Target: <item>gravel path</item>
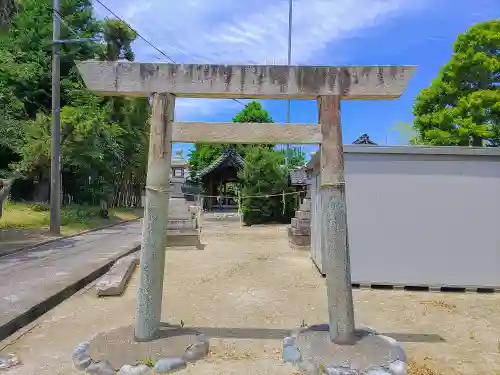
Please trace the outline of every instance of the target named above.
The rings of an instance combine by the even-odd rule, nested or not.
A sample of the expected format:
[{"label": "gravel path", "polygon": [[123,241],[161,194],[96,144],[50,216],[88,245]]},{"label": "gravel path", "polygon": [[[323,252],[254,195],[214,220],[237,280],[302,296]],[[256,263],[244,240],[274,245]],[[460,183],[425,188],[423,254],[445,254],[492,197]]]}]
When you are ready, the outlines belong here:
[{"label": "gravel path", "polygon": [[[179,373],[189,375],[271,374],[276,375],[298,375],[295,367],[281,362],[281,339],[286,331],[298,327],[303,321],[308,324],[327,322],[326,293],[324,282],[315,269],[307,252],[291,250],[288,246],[285,226],[259,226],[240,228],[238,223],[207,222],[202,233],[205,250],[168,250],[167,257],[163,303],[163,321],[175,324],[183,320],[186,326],[200,327],[217,338],[211,339],[212,351],[210,356]],[[495,375],[500,368],[500,295],[426,293],[422,292],[358,290],[354,292],[357,325],[372,327],[401,341],[411,360],[410,375]],[[38,325],[4,350],[19,353],[24,363],[22,367],[11,370],[8,374],[79,374],[72,367],[70,356],[73,349],[79,342],[89,339],[99,331],[130,324],[134,320],[137,273],[133,277],[125,294],[117,298],[96,299],[94,290],[88,290],[73,297],[39,320]]]}]

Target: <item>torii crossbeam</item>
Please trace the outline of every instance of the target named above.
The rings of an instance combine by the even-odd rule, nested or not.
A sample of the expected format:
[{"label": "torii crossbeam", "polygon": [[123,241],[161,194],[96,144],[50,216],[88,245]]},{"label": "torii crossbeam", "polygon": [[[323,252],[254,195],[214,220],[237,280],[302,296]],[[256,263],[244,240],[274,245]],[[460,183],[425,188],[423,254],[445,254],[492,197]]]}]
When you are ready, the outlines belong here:
[{"label": "torii crossbeam", "polygon": [[[351,344],[355,331],[347,232],[343,150],[340,115],[340,100],[386,100],[400,98],[416,68],[412,66],[347,66],[337,67],[249,65],[241,66],[189,64],[185,65],[154,63],[85,61],[77,63],[80,73],[89,89],[96,93],[107,96],[121,96],[152,97],[152,113],[143,233],[135,330],[136,340],[152,340],[160,324],[168,208],[169,168],[172,142],[255,143],[286,144],[321,144],[321,188],[324,216],[321,231],[325,238],[323,249],[327,282],[330,340],[338,344]],[[320,124],[268,124],[196,123],[174,122],[175,97],[204,98],[310,99],[318,101]]]}]

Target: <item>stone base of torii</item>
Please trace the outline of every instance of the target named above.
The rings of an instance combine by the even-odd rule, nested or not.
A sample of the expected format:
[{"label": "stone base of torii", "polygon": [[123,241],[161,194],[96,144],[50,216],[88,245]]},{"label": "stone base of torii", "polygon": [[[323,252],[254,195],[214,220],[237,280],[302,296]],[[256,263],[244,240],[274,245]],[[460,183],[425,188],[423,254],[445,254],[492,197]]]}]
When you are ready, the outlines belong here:
[{"label": "stone base of torii", "polygon": [[[76,64],[88,88],[101,95],[112,95],[152,97],[152,111],[143,236],[135,326],[125,327],[95,336],[101,340],[114,338],[115,348],[126,350],[131,348],[161,346],[161,340],[170,340],[177,345],[173,351],[161,351],[162,358],[153,358],[156,362],[155,373],[163,373],[180,369],[189,361],[199,359],[208,353],[208,338],[183,327],[173,327],[160,321],[163,286],[169,194],[169,171],[172,143],[220,143],[321,144],[321,188],[323,216],[321,230],[326,245],[324,251],[329,317],[329,324],[299,328],[283,341],[283,360],[295,363],[307,374],[352,375],[406,375],[405,354],[397,342],[372,330],[355,329],[349,255],[340,106],[341,100],[380,100],[395,99],[402,95],[415,68],[410,66],[368,66],[328,67],[194,65],[154,64],[118,62],[86,61]],[[319,124],[277,124],[190,123],[174,121],[175,97],[207,98],[303,99],[318,101]],[[92,343],[82,343],[75,351],[73,358],[79,369],[103,367],[101,374],[111,374],[113,365],[105,360],[98,362],[90,356]],[[129,363],[122,366],[118,375],[150,374],[152,370],[148,364]]]}]

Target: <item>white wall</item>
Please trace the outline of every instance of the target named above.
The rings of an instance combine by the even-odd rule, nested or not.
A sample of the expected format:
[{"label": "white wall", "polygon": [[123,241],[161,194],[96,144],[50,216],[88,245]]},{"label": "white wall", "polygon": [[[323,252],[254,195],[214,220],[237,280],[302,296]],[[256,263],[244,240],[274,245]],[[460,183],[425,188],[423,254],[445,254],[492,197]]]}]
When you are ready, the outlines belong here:
[{"label": "white wall", "polygon": [[[463,155],[447,152],[443,154],[422,153],[420,149],[408,148],[407,152],[389,152],[390,148],[375,148],[379,149],[364,152],[346,151],[346,179],[349,239],[353,283],[463,287],[500,287],[500,157],[495,149],[490,156]],[[318,236],[318,229],[313,227],[312,234]],[[311,240],[312,244],[322,242]],[[321,268],[321,258],[318,263]],[[313,248],[312,253],[318,250]]]}]

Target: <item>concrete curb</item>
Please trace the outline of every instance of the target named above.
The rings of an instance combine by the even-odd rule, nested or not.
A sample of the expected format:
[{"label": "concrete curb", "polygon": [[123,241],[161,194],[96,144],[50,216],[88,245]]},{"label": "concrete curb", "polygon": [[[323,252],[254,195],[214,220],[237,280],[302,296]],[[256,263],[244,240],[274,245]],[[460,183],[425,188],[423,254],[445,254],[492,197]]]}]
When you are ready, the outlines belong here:
[{"label": "concrete curb", "polygon": [[69,285],[19,315],[0,327],[0,341],[4,340],[22,328],[29,324],[61,303],[92,282],[106,273],[117,260],[134,252],[140,249],[141,246],[140,241],[136,241],[117,255],[109,259],[105,264],[100,266],[96,269],[86,276]]},{"label": "concrete curb", "polygon": [[101,230],[128,223],[135,221],[141,220],[143,218],[136,218],[138,219],[127,220],[119,222],[96,228],[91,229],[73,234],[66,236],[57,237],[31,245],[28,245],[20,248],[9,250],[4,252],[0,252],[0,258],[6,256],[31,249],[35,249],[44,245],[52,243],[57,241],[75,237],[77,236],[86,234]]}]

